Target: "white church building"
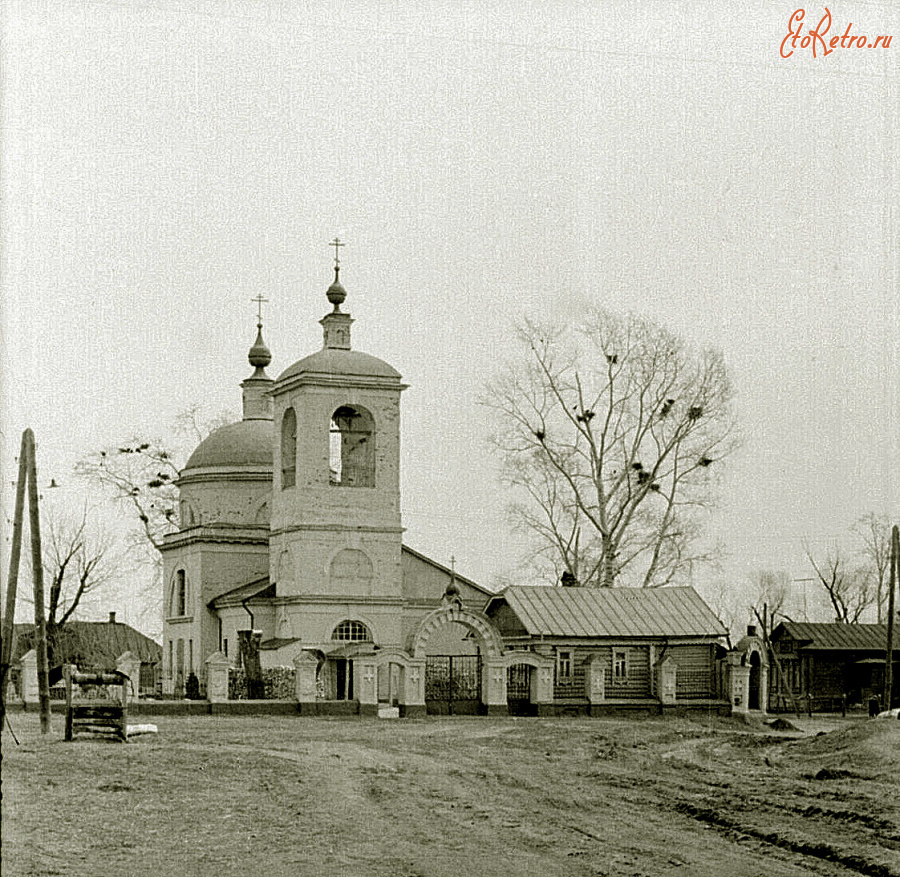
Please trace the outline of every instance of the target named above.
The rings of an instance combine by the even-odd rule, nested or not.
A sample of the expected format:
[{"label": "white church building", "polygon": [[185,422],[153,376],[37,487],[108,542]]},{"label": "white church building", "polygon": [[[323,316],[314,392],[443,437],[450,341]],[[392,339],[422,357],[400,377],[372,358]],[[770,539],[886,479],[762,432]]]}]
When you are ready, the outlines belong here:
[{"label": "white church building", "polygon": [[487,691],[501,674],[488,672],[503,652],[498,635],[481,613],[492,593],[403,545],[400,500],[400,402],[404,386],[400,374],[383,360],[351,348],[351,316],[340,309],[346,297],[336,265],[334,281],[326,293],[333,310],[321,320],[324,347],[294,363],[273,380],[264,371],[272,360],[260,329],[248,359],[255,371],[243,383],[243,419],[213,431],[196,449],[179,475],[180,527],[166,538],[163,549],[164,587],[163,695],[180,695],[191,673],[205,684],[210,660],[238,665],[239,631],[256,631],[262,668],[287,667],[308,675],[308,698],[320,712],[324,703],[355,702],[363,712],[381,700],[396,703],[406,715],[424,711],[425,653],[458,656],[457,679],[469,676],[475,705],[505,705],[505,685],[498,684],[495,698]]}]

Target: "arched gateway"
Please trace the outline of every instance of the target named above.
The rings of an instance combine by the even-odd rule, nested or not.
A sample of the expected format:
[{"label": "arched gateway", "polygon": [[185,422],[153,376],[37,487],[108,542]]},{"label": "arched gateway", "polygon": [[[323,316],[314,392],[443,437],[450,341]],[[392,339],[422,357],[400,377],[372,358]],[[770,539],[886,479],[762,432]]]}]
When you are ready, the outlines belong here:
[{"label": "arched gateway", "polygon": [[[502,655],[503,647],[498,633],[486,617],[463,607],[449,598],[445,604],[424,617],[411,638],[409,650],[414,659],[424,666],[423,702],[427,712],[438,714],[506,714],[506,670]],[[453,645],[451,636],[445,635],[453,628],[461,628],[466,634],[463,640]]]}]

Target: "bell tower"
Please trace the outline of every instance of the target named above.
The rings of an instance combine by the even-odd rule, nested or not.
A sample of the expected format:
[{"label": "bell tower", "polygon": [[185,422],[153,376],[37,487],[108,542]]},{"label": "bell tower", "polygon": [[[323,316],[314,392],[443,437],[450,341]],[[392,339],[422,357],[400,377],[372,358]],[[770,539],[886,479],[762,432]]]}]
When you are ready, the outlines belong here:
[{"label": "bell tower", "polygon": [[[320,322],[323,328],[323,348],[289,367],[276,380],[271,390],[274,419],[274,462],[270,546],[270,579],[275,585],[277,601],[291,617],[291,634],[310,643],[331,638],[334,619],[343,613],[349,618],[375,617],[401,600],[401,526],[399,481],[400,395],[405,387],[398,372],[380,359],[351,349],[351,316],[340,308],[348,296],[340,282],[336,240],[334,279],[326,294],[332,309]],[[395,640],[384,626],[377,640]]]}]

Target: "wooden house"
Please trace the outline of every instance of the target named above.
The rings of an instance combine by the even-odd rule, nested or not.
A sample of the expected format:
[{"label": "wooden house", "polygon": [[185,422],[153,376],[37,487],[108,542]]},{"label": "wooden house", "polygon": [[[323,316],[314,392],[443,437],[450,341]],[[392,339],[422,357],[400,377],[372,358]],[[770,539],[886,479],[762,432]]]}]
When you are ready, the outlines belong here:
[{"label": "wooden house", "polygon": [[[775,671],[769,675],[769,709],[792,709],[799,703],[812,709],[837,709],[843,706],[865,705],[872,694],[881,698],[883,689],[887,634],[887,625],[832,623],[803,623],[786,621],[779,624],[773,631],[771,637],[772,650],[777,659]],[[894,678],[900,671],[900,634],[894,629]]]},{"label": "wooden house", "polygon": [[[140,680],[134,687],[134,695],[152,696],[157,693],[158,673],[162,658],[162,648],[153,640],[127,624],[116,621],[115,612],[109,612],[109,621],[69,621],[60,629],[51,668],[51,685],[58,684],[62,693],[62,667],[67,664],[74,665],[84,671],[102,671],[115,669],[120,656],[130,652],[140,664]],[[34,648],[34,624],[16,624],[14,632],[10,680],[17,696],[22,696],[21,659]]]},{"label": "wooden house", "polygon": [[[592,714],[636,709],[659,713],[665,708],[729,709],[728,700],[722,694],[718,661],[724,650],[722,643],[727,630],[692,587],[652,589],[599,589],[533,586],[508,588],[490,600],[485,611],[502,636],[504,648],[531,656],[531,664],[511,665],[506,687],[510,712],[577,713]],[[535,711],[528,676],[541,668],[533,658],[539,658],[552,674],[552,702]]]}]

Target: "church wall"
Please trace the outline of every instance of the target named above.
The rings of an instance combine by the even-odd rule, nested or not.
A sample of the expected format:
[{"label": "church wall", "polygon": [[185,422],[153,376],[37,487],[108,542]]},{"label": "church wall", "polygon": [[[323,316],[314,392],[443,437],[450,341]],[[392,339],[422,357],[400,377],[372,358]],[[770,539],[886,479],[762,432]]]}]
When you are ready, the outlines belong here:
[{"label": "church wall", "polygon": [[215,598],[236,588],[267,576],[269,571],[269,553],[268,546],[264,544],[255,545],[222,543],[206,545],[201,548],[201,566],[204,603],[208,603]]},{"label": "church wall", "polygon": [[[382,647],[401,646],[401,627],[399,607],[395,604],[379,604],[375,602],[354,602],[317,600],[314,602],[284,605],[284,613],[291,636],[301,638],[297,648],[319,648],[333,644],[332,635],[338,624],[346,620],[360,621],[366,625],[375,643]],[[285,625],[279,624],[279,635],[286,636]]]},{"label": "church wall", "polygon": [[[179,685],[184,686],[193,662],[193,672],[197,672],[197,659],[202,650],[201,618],[205,610],[202,598],[202,570],[200,552],[193,546],[185,546],[163,554],[164,621],[163,632],[163,692],[171,694]],[[185,607],[182,615],[175,596],[178,571],[183,571],[185,578]]]},{"label": "church wall", "polygon": [[180,495],[182,502],[188,504],[189,510],[183,508],[183,516],[193,514],[192,523],[190,518],[182,523],[183,528],[190,526],[206,526],[221,524],[268,527],[270,520],[269,502],[271,495],[271,481],[269,477],[251,481],[241,477],[239,473],[234,481],[223,480],[225,476],[218,474],[216,480],[202,480],[192,481],[189,477],[180,484]]},{"label": "church wall", "polygon": [[[258,545],[193,542],[163,551],[164,605],[163,660],[164,692],[171,694],[177,685],[177,667],[170,667],[170,662],[177,666],[179,650],[183,654],[186,667],[193,659],[193,671],[202,679],[205,671],[204,660],[219,647],[218,615],[208,608],[208,603],[217,596],[256,579],[265,577],[268,571],[268,545]],[[187,606],[185,616],[174,615],[172,600],[173,589],[178,570],[184,570],[187,584]]]},{"label": "church wall", "polygon": [[[403,551],[401,560],[402,572],[402,591],[404,598],[412,600],[424,599],[440,600],[451,580],[450,573],[432,564],[425,561],[408,551]],[[456,577],[456,583],[462,600],[467,603],[472,602],[477,605],[477,611],[483,610],[489,599],[487,595]]]},{"label": "church wall", "polygon": [[[318,595],[323,596],[399,598],[401,576],[398,538],[394,534],[364,533],[337,529],[333,531],[319,530],[294,531],[272,538],[271,576],[276,583],[277,595],[281,597]],[[370,575],[340,576],[339,564],[334,563],[339,554],[347,549],[362,553],[371,565]]]}]

